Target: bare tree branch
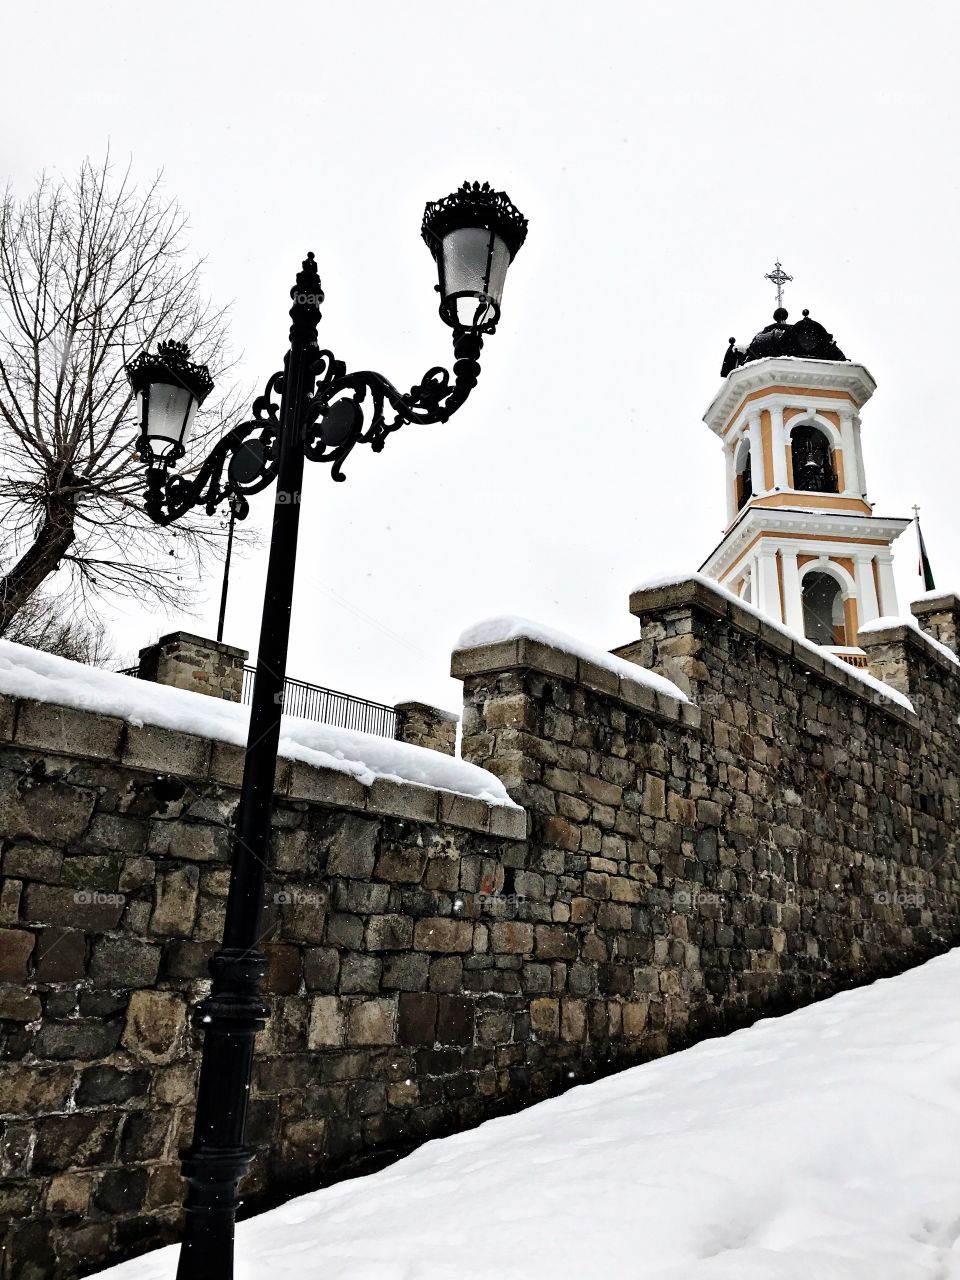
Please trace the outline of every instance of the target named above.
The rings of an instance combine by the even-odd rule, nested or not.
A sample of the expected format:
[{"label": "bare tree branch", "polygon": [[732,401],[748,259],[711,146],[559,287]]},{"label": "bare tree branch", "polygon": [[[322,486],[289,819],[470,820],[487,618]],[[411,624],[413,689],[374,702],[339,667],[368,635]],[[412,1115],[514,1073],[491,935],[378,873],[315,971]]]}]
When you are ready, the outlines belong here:
[{"label": "bare tree branch", "polygon": [[[129,166],[115,182],[109,154],[100,165],[87,160],[73,183],[55,182],[44,174],[29,197],[19,202],[9,189],[0,198],[0,549],[0,635],[50,575],[59,571],[57,587],[74,606],[86,607],[104,595],[133,594],[158,605],[182,606],[189,602],[205,558],[223,539],[216,522],[187,519],[177,530],[181,555],[170,565],[171,533],[152,524],[142,507],[143,474],[135,453],[136,407],[122,367],[137,352],[165,337],[185,341],[220,381],[229,369],[226,308],[217,308],[201,293],[201,261],[188,255],[184,210],[163,194],[160,174],[141,191],[134,186]],[[193,443],[200,459],[206,442],[235,422],[238,405],[237,392],[229,390],[200,411]]]}]

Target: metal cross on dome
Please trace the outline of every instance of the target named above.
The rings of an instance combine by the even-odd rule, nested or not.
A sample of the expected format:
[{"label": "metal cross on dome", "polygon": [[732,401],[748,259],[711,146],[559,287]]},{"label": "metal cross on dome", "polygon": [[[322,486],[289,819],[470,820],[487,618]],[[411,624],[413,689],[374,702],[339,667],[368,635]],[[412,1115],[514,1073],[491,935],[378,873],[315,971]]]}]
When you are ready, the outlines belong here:
[{"label": "metal cross on dome", "polygon": [[774,268],[770,273],[766,273],[764,277],[772,282],[776,286],[777,292],[777,304],[778,308],[782,308],[782,297],[784,284],[793,280],[793,277],[784,271],[778,258]]}]

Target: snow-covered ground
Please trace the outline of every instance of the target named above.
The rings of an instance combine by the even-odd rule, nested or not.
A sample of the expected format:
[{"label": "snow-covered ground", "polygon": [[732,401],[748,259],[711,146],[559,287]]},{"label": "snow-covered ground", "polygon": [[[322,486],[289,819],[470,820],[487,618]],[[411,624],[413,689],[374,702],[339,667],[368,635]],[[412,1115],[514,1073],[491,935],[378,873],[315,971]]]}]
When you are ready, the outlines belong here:
[{"label": "snow-covered ground", "polygon": [[[960,1280],[960,949],[905,974],[570,1092],[513,1116],[426,1146],[384,1171],[303,1197],[237,1228],[238,1280],[649,1280]],[[167,1249],[101,1273],[113,1280],[174,1280],[177,1250]]]},{"label": "snow-covered ground", "polygon": [[[0,639],[0,693],[117,717],[137,726],[153,725],[239,745],[246,745],[250,707],[100,669]],[[407,743],[290,716],[282,716],[279,755],[348,774],[367,787],[378,778],[414,783],[479,799],[494,806],[515,807],[499,777],[462,759]]]}]

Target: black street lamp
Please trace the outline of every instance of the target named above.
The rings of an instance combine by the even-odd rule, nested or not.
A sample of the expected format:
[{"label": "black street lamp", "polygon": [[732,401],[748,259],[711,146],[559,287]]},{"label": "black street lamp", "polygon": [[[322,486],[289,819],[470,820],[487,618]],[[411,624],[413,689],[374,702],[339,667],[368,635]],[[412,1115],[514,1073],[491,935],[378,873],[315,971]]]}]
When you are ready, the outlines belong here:
[{"label": "black street lamp", "polygon": [[292,290],[290,343],[282,371],[273,374],[252,407],[253,419],[236,426],[215,445],[192,480],[170,473],[185,447],[196,408],[214,385],[205,367],[191,363],[185,345],[162,343],[155,354],[141,353],[126,368],[141,407],[140,457],[147,463],[145,506],[153,521],[165,526],[201,504],[211,516],[222,501],[229,500],[240,520],[248,514],[248,496],[277,483],[259,646],[222,944],[210,962],[212,991],[194,1010],[194,1023],[203,1038],[195,1127],[191,1146],[181,1156],[188,1187],[177,1280],[231,1280],[238,1188],[255,1155],[244,1136],[255,1034],[266,1025],[268,1010],[260,994],[268,962],[259,949],[295,566],[304,458],[331,464],[332,479],[343,481],[343,462],[358,443],[381,452],[389,435],[406,423],[443,423],[462,405],[478,381],[482,336],[495,331],[506,268],[524,241],[528,224],[506,195],[485,185],[465,183],[458,192],[425,208],[421,232],[439,267],[440,316],[453,328],[454,374],[435,366],[405,395],[376,372],[347,373],[345,365],[316,344],[323,292],[313,254],[308,254]]}]

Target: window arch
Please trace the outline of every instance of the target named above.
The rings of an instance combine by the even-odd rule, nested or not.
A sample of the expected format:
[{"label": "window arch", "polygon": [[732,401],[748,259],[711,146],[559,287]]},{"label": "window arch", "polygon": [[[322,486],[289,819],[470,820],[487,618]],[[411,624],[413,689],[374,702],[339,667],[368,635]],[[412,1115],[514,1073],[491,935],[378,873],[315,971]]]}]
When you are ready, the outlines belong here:
[{"label": "window arch", "polygon": [[832,453],[831,443],[828,437],[819,427],[806,423],[794,428],[791,437],[791,452],[794,490],[833,493],[838,492],[836,473]]},{"label": "window arch", "polygon": [[804,633],[807,639],[819,645],[834,646],[845,646],[849,643],[846,631],[843,592],[840,582],[829,573],[815,570],[807,573],[803,578],[801,587]]}]

